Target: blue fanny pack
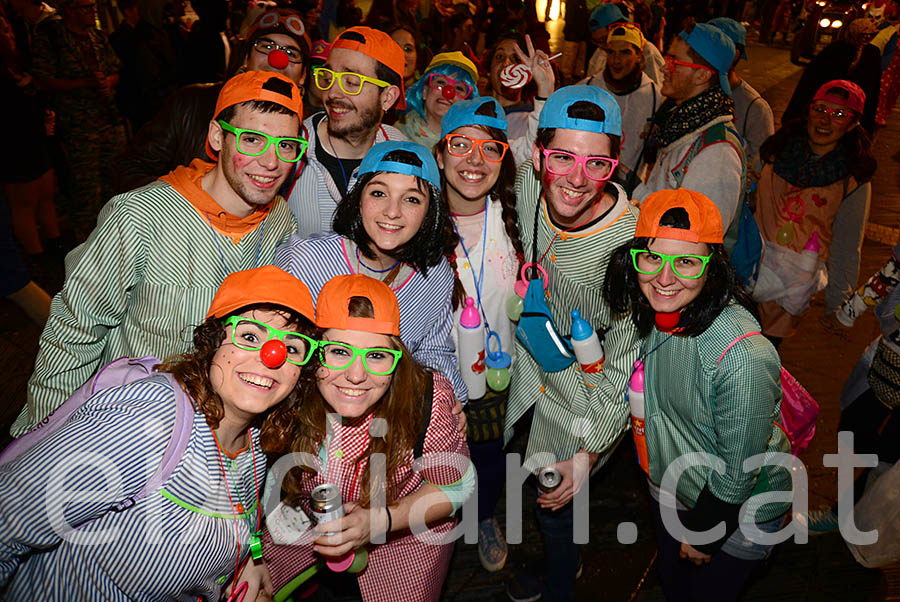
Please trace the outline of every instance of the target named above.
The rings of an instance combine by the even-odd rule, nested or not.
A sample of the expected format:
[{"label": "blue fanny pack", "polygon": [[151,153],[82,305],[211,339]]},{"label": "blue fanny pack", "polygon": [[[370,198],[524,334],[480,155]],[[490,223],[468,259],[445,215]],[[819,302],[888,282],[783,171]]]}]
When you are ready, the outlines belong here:
[{"label": "blue fanny pack", "polygon": [[544,290],[542,280],[538,278],[529,282],[523,305],[523,311],[516,329],[517,337],[545,372],[557,372],[565,369],[575,362],[574,352],[568,340],[560,335],[553,323],[551,312],[544,300]]}]

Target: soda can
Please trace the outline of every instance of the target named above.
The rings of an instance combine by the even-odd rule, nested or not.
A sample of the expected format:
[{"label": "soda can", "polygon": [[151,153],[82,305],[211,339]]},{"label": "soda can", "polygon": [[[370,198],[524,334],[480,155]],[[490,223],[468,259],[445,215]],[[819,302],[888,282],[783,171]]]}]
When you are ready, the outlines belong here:
[{"label": "soda can", "polygon": [[538,488],[544,493],[549,493],[553,491],[561,484],[562,476],[560,472],[554,467],[544,467],[538,472],[537,479]]},{"label": "soda can", "polygon": [[[340,490],[335,484],[326,484],[315,487],[311,493],[310,506],[317,525],[327,523],[344,517],[342,498]],[[323,535],[334,535],[338,532],[328,532]]]}]

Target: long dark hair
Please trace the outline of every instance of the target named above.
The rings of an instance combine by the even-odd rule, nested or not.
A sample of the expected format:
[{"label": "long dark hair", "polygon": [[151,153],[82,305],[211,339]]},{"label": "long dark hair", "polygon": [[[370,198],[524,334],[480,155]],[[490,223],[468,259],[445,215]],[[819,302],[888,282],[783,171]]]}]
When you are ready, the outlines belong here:
[{"label": "long dark hair", "polygon": [[[756,307],[749,295],[745,292],[722,244],[708,244],[712,256],[706,268],[706,280],[698,297],[682,309],[677,327],[682,336],[696,336],[702,334],[712,323],[723,309],[733,300],[743,306],[756,316]],[[652,239],[640,236],[614,249],[608,265],[603,287],[603,296],[615,314],[622,316],[629,314],[641,337],[647,336],[654,326],[655,312],[640,289],[636,271],[630,253],[631,249],[647,249]],[[661,218],[659,225],[683,229],[690,229],[687,212],[680,208],[668,210]]]},{"label": "long dark hair", "polygon": [[[862,126],[857,124],[838,141],[838,145],[845,151],[849,164],[849,173],[859,183],[870,182],[877,168],[877,161],[871,151],[872,142],[868,134]],[[789,142],[797,137],[807,138],[808,110],[802,117],[785,122],[782,127],[766,140],[760,147],[760,157],[764,163],[774,164],[778,154],[786,147]],[[848,98],[848,93],[845,89],[838,87],[828,88],[828,95]],[[860,115],[855,114],[855,119],[859,119]]]},{"label": "long dark hair", "polygon": [[[392,257],[411,266],[426,276],[428,268],[437,265],[443,257],[447,227],[452,229],[449,223],[449,211],[439,190],[423,179],[417,178],[418,189],[429,197],[428,209],[418,232],[408,241],[393,252]],[[375,254],[369,247],[371,239],[366,231],[362,220],[361,207],[363,192],[366,186],[376,174],[368,173],[360,176],[353,188],[337,206],[333,220],[333,231],[353,241],[358,247],[361,254],[370,259],[375,259]],[[384,160],[418,166],[422,166],[422,159],[412,152],[404,150],[395,150],[385,155]]]},{"label": "long dark hair", "polygon": [[[213,390],[209,374],[215,354],[225,341],[228,334],[222,318],[210,317],[194,329],[193,336],[194,349],[188,353],[168,358],[156,367],[157,371],[172,373],[190,397],[195,408],[203,413],[210,429],[217,429],[224,415],[224,405],[220,395]],[[313,388],[316,363],[312,361],[303,366],[296,385],[285,399],[265,413],[257,416],[253,424],[260,428],[260,447],[268,453],[286,453],[294,437],[296,408],[307,398]],[[285,314],[289,327],[314,339],[318,338],[318,331],[310,320],[281,306],[266,304],[257,304],[236,310],[229,315],[241,314],[249,310],[270,310]]]},{"label": "long dark hair", "polygon": [[[516,169],[512,149],[508,149],[502,161],[499,176],[489,193],[492,199],[498,201],[501,205],[505,229],[516,253],[518,265],[524,263],[524,251],[520,236],[516,203],[515,185]],[[466,293],[458,275],[456,251],[460,239],[453,225],[451,216],[446,238],[444,253],[456,275],[453,293],[453,306],[454,310],[464,303]],[[474,125],[486,132],[493,139],[507,143],[507,136],[503,131],[496,128],[479,125]],[[494,116],[493,105],[488,103],[479,108],[477,112]],[[435,156],[446,149],[446,141],[442,138],[435,148]],[[442,171],[442,186],[444,197],[446,198],[447,183]],[[473,148],[473,152],[479,152]]]}]

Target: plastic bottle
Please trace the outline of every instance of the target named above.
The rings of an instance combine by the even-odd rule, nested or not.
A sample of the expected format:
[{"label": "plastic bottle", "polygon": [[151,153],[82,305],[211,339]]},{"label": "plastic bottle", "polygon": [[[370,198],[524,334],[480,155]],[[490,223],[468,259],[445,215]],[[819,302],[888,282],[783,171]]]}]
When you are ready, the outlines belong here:
[{"label": "plastic bottle", "polygon": [[800,268],[809,273],[813,273],[818,269],[820,247],[819,240],[819,234],[816,230],[808,240],[801,253],[801,260],[799,264]]},{"label": "plastic bottle", "polygon": [[473,298],[467,296],[465,306],[460,315],[457,332],[458,336],[458,351],[460,371],[468,390],[469,399],[478,399],[484,396],[486,392],[485,363],[485,336],[481,318]]},{"label": "plastic bottle", "polygon": [[580,310],[574,309],[571,313],[573,321],[572,328],[571,342],[576,358],[584,373],[599,373],[603,370],[604,356],[603,349],[597,333],[589,323],[580,317]]},{"label": "plastic bottle", "polygon": [[626,396],[631,409],[632,430],[637,459],[639,464],[644,472],[649,474],[647,445],[646,446],[645,427],[644,388],[644,363],[639,360],[635,362]]}]

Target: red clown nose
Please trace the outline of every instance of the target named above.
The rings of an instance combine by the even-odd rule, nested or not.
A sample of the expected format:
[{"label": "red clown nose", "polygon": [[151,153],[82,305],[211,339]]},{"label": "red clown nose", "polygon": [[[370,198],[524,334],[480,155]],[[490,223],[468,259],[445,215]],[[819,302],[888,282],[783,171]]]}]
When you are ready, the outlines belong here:
[{"label": "red clown nose", "polygon": [[444,86],[442,89],[442,94],[444,98],[448,100],[452,100],[456,95],[455,88],[448,86]]},{"label": "red clown nose", "polygon": [[289,62],[288,56],[283,50],[275,49],[268,54],[268,61],[269,65],[276,69],[283,70],[288,66]]},{"label": "red clown nose", "polygon": [[260,357],[265,366],[273,369],[278,368],[285,362],[287,353],[286,347],[281,340],[273,339],[266,342],[260,349]]}]

